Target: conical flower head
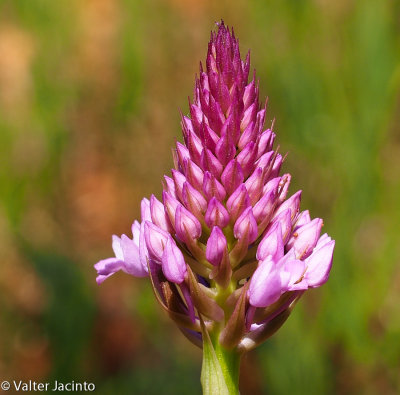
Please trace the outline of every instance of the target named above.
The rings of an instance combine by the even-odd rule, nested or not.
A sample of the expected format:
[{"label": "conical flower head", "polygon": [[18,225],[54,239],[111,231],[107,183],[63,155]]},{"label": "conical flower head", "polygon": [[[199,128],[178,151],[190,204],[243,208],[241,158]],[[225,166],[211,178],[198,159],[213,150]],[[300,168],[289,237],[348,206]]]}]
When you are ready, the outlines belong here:
[{"label": "conical flower head", "polygon": [[174,152],[175,169],[165,178],[162,202],[152,196],[150,200],[143,199],[141,225],[135,221],[133,242],[126,237],[115,243],[116,257],[97,263],[99,283],[119,269],[136,276],[144,276],[148,273],[158,300],[187,337],[196,344],[201,344],[201,321],[210,327],[216,320],[222,328],[219,341],[227,347],[242,351],[251,349],[271,335],[286,320],[294,304],[307,288],[320,286],[327,281],[332,261],[334,242],[327,234],[320,237],[322,219],[310,219],[308,211],[300,211],[301,190],[286,198],[291,178],[288,174],[279,176],[283,158],[273,147],[275,136],[272,127],[265,127],[266,108],[259,105],[259,91],[255,71],[249,82],[250,56],[241,59],[238,41],[233,33],[221,21],[216,32],[211,33],[205,66],[200,64],[200,73],[195,82],[194,98],[189,103],[189,115],[182,115],[181,123],[184,143],[177,142]]}]

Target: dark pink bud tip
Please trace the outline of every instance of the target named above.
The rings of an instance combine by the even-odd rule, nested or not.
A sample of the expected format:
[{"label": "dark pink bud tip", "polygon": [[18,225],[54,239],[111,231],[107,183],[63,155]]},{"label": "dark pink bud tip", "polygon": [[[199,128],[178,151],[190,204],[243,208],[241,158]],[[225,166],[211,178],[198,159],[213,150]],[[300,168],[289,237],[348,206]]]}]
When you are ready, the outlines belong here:
[{"label": "dark pink bud tip", "polygon": [[207,225],[211,228],[215,226],[222,228],[228,225],[229,221],[229,216],[228,212],[221,202],[214,197],[210,200],[205,216],[205,221]]},{"label": "dark pink bud tip", "polygon": [[255,219],[253,213],[251,205],[250,207],[246,208],[237,220],[234,226],[234,235],[237,239],[241,239],[247,236],[248,238],[248,243],[251,244],[257,239],[258,235],[257,223]]},{"label": "dark pink bud tip", "polygon": [[215,266],[220,265],[224,255],[227,251],[227,242],[225,237],[222,231],[218,226],[214,226],[207,242],[206,252],[206,256],[207,260]]}]

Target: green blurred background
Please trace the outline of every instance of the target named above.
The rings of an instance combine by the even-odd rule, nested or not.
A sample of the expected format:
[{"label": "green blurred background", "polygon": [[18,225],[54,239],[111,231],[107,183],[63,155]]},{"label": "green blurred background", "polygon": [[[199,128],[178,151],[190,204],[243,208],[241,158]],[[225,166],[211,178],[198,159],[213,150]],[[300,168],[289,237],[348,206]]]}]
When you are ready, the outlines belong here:
[{"label": "green blurred background", "polygon": [[141,197],[161,193],[161,176],[172,168],[171,148],[176,138],[180,139],[179,109],[186,113],[199,60],[204,60],[210,31],[221,17],[236,30],[243,54],[250,48],[260,82],[262,99],[269,95],[269,120],[276,118],[277,143],[289,154],[283,170],[293,173],[292,191],[304,189],[302,207],[310,209],[312,215],[324,218],[324,230],[338,241],[330,280],[323,288],[307,292],[284,327],[265,344],[245,358],[242,374],[242,394],[395,394],[400,392],[400,133],[400,1],[345,0],[223,1],[202,0],[1,0],[0,9],[0,379],[30,379],[38,381],[92,381],[98,394],[201,394],[199,379],[201,355],[172,325],[156,303],[148,282],[119,273],[98,288],[92,266],[98,259],[111,256],[111,234],[128,233],[133,219],[138,218]]}]

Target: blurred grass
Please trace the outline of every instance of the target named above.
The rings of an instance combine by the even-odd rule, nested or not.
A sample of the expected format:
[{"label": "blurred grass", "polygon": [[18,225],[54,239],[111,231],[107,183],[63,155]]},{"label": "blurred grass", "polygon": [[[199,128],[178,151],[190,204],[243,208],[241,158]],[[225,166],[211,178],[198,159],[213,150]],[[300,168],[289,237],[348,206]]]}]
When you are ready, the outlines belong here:
[{"label": "blurred grass", "polygon": [[0,332],[0,377],[50,378],[94,380],[99,393],[200,393],[199,376],[200,356],[172,326],[154,302],[148,283],[120,274],[100,287],[95,287],[92,263],[110,253],[110,234],[126,232],[139,212],[140,197],[161,191],[160,177],[171,167],[170,147],[179,134],[179,108],[185,113],[199,61],[204,59],[209,31],[222,16],[240,38],[242,53],[251,47],[252,61],[260,79],[261,95],[269,96],[269,121],[274,117],[281,151],[290,151],[284,168],[293,174],[293,188],[303,188],[303,207],[309,207],[313,216],[324,217],[326,231],[338,241],[330,282],[323,288],[307,293],[281,331],[247,360],[253,371],[243,377],[243,393],[292,393],[395,394],[400,391],[400,323],[398,311],[400,300],[399,235],[400,160],[399,117],[400,99],[399,26],[400,4],[396,1],[328,1],[324,0],[228,2],[165,0],[151,0],[145,3],[131,0],[51,1],[11,1],[0,1],[0,248]]}]

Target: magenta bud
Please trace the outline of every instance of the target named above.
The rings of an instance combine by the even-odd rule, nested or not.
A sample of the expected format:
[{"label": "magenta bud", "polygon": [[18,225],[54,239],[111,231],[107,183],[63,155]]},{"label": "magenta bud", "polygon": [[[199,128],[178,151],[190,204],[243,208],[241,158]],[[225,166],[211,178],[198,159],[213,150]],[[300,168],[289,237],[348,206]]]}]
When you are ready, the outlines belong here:
[{"label": "magenta bud", "polygon": [[232,104],[229,110],[235,109],[233,111],[229,111],[229,114],[221,130],[221,136],[228,135],[230,139],[230,142],[234,145],[236,144],[239,138],[240,134],[240,125],[238,117],[238,112],[239,110],[233,103],[236,99],[233,99]]},{"label": "magenta bud", "polygon": [[217,94],[218,100],[221,104],[221,108],[223,112],[226,112],[229,106],[230,102],[230,95],[228,87],[227,87],[223,81],[221,81],[221,76],[219,76],[218,92]]},{"label": "magenta bud", "polygon": [[282,230],[280,222],[275,222],[272,226],[267,233],[263,238],[260,243],[257,250],[256,257],[259,260],[263,260],[270,256],[276,262],[283,257],[284,253],[284,245],[282,235]]},{"label": "magenta bud", "polygon": [[266,168],[266,169],[270,166],[274,153],[274,151],[269,151],[261,156],[256,162],[256,165],[259,167]]},{"label": "magenta bud", "polygon": [[202,140],[203,144],[203,146],[209,149],[214,152],[217,144],[219,140],[219,136],[203,121],[201,128],[201,134],[200,136]]},{"label": "magenta bud", "polygon": [[176,198],[175,184],[173,180],[173,179],[165,175],[164,178],[163,187],[164,191],[168,192],[169,194],[175,198]]},{"label": "magenta bud", "polygon": [[183,186],[182,197],[183,195],[183,201],[186,207],[198,218],[203,218],[207,207],[207,202],[201,193],[187,182],[185,182]]},{"label": "magenta bud", "polygon": [[215,266],[219,266],[222,260],[224,255],[227,251],[227,242],[225,237],[222,231],[218,226],[213,226],[211,233],[207,242],[206,251],[206,257],[209,262]]},{"label": "magenta bud", "polygon": [[295,222],[294,231],[295,231],[304,225],[305,225],[312,221],[311,220],[309,212],[309,210],[305,210],[305,211],[300,212],[297,217]]},{"label": "magenta bud", "polygon": [[257,125],[253,122],[251,122],[246,128],[241,135],[238,144],[239,149],[243,149],[250,141],[255,141],[257,136],[258,130]]},{"label": "magenta bud", "polygon": [[270,177],[275,178],[273,177],[278,177],[280,172],[281,166],[283,162],[283,159],[281,155],[279,154],[277,154],[271,170]]},{"label": "magenta bud", "polygon": [[224,200],[226,195],[226,191],[222,185],[210,172],[206,171],[204,174],[203,187],[202,187],[205,197],[209,200],[215,197],[220,201]]},{"label": "magenta bud", "polygon": [[279,197],[278,200],[279,204],[283,203],[286,198],[290,184],[291,180],[291,175],[289,174],[284,174],[281,178],[280,180],[278,193]]},{"label": "magenta bud", "polygon": [[294,248],[296,255],[296,259],[304,259],[309,256],[316,245],[320,234],[323,223],[321,219],[317,218],[308,223],[300,227],[293,233],[291,238],[288,242],[288,248]]},{"label": "magenta bud", "polygon": [[154,259],[157,263],[161,263],[161,260],[166,243],[169,234],[160,228],[149,221],[145,221],[144,226],[144,231],[146,244],[150,258]]},{"label": "magenta bud", "polygon": [[141,218],[142,222],[145,221],[151,221],[150,202],[147,198],[143,198],[141,202]]},{"label": "magenta bud", "polygon": [[185,261],[182,253],[171,236],[169,236],[166,243],[162,257],[162,269],[164,274],[167,279],[172,282],[177,284],[181,284],[185,279],[187,273],[187,269]]},{"label": "magenta bud", "polygon": [[150,202],[151,222],[152,222],[159,227],[165,231],[169,232],[171,231],[171,227],[167,214],[166,214],[164,205],[153,195],[151,195]]},{"label": "magenta bud", "polygon": [[236,148],[234,144],[232,143],[230,135],[226,132],[219,140],[216,146],[215,151],[217,157],[219,161],[222,165],[226,165],[231,159],[233,159],[236,153]]},{"label": "magenta bud", "polygon": [[[202,71],[201,74],[200,72],[200,77],[201,87],[203,91],[210,91],[209,83],[208,81],[208,77],[207,73]],[[200,62],[201,70],[202,70],[202,66]]]},{"label": "magenta bud", "polygon": [[202,112],[200,107],[196,106],[195,104],[191,104],[190,107],[191,123],[192,121],[193,128],[196,133],[200,128],[203,118],[203,112]]},{"label": "magenta bud", "polygon": [[255,307],[266,307],[277,301],[284,291],[279,271],[276,264],[269,255],[265,260],[261,262],[251,278],[248,292],[250,304]]},{"label": "magenta bud", "polygon": [[209,228],[216,226],[223,228],[228,225],[229,221],[229,215],[226,209],[220,201],[214,197],[209,201],[207,210],[205,216],[205,222]]},{"label": "magenta bud", "polygon": [[253,205],[258,201],[260,196],[262,192],[263,186],[264,170],[260,167],[258,167],[246,181],[244,184],[248,192],[250,199],[252,205]]},{"label": "magenta bud", "polygon": [[264,185],[262,194],[264,195],[268,192],[272,190],[276,190],[279,191],[279,187],[281,182],[281,177],[278,177],[271,179]]},{"label": "magenta bud", "polygon": [[245,111],[240,125],[240,129],[243,131],[246,129],[250,122],[255,122],[256,118],[257,110],[257,103],[254,102],[254,103],[249,106]]},{"label": "magenta bud", "polygon": [[166,214],[167,214],[169,219],[172,226],[176,225],[175,224],[176,211],[179,206],[181,206],[181,203],[175,198],[170,194],[164,190],[163,195],[163,201],[165,209]]},{"label": "magenta bud", "polygon": [[175,186],[175,190],[177,198],[182,201],[182,191],[183,185],[186,181],[186,177],[180,172],[174,169],[171,170],[172,174],[172,177],[174,181]]},{"label": "magenta bud", "polygon": [[282,233],[282,237],[284,244],[286,244],[290,236],[292,227],[291,212],[290,208],[286,210],[286,211],[282,212],[276,217],[273,218],[272,224],[276,223],[274,222],[279,222],[281,226]]},{"label": "magenta bud", "polygon": [[209,149],[205,148],[204,148],[201,155],[201,162],[203,169],[207,170],[211,173],[217,178],[219,178],[222,172],[223,168],[222,164],[219,161]]},{"label": "magenta bud", "polygon": [[291,216],[292,221],[298,213],[299,211],[301,196],[302,191],[300,190],[294,194],[288,199],[279,206],[276,211],[274,215],[274,219],[275,218],[288,209],[290,210]]},{"label": "magenta bud", "polygon": [[257,223],[262,223],[269,218],[271,218],[276,202],[276,199],[279,182],[279,178],[275,178],[268,183],[268,187],[265,191],[264,194],[253,207],[253,213],[256,219]]},{"label": "magenta bud", "polygon": [[181,240],[186,242],[189,239],[197,239],[201,236],[202,228],[200,223],[196,217],[183,206],[181,205],[176,209],[175,226],[176,234]]},{"label": "magenta bud", "polygon": [[219,131],[222,127],[225,120],[225,118],[220,106],[218,102],[216,102],[216,101],[212,95],[210,95],[209,98],[210,99],[209,106],[208,119],[210,127],[215,131]]},{"label": "magenta bud", "polygon": [[256,144],[252,141],[245,146],[245,147],[237,156],[236,158],[240,165],[241,165],[243,173],[245,178],[251,173],[255,166],[255,159],[257,152],[257,148]]},{"label": "magenta bud", "polygon": [[255,80],[253,79],[245,88],[243,95],[243,99],[244,107],[246,110],[249,106],[249,105],[253,103],[256,97],[256,93],[257,93],[255,84]]},{"label": "magenta bud", "polygon": [[190,134],[188,133],[195,133],[191,119],[185,116],[183,116],[181,122],[181,124],[185,138]]},{"label": "magenta bud", "polygon": [[231,195],[239,186],[243,182],[244,178],[242,170],[240,165],[236,159],[232,159],[228,164],[224,170],[221,176],[221,180],[224,187],[228,195]]},{"label": "magenta bud", "polygon": [[328,235],[324,234],[320,239],[317,244],[313,252],[305,261],[307,268],[304,278],[307,282],[309,287],[312,288],[318,287],[324,284],[328,279],[332,264],[334,245],[335,247],[335,241],[331,239]]},{"label": "magenta bud", "polygon": [[259,158],[265,153],[271,150],[272,150],[273,143],[275,138],[275,134],[269,129],[267,129],[260,135],[258,143],[257,158]]},{"label": "magenta bud", "polygon": [[200,167],[192,161],[188,160],[185,167],[186,173],[186,177],[189,182],[193,187],[200,191],[201,191],[203,186],[204,174]]},{"label": "magenta bud", "polygon": [[250,198],[247,190],[244,184],[241,184],[229,198],[226,204],[227,209],[229,212],[231,217],[231,221],[234,223],[237,219],[250,204]]},{"label": "magenta bud", "polygon": [[301,281],[305,271],[305,264],[303,261],[296,259],[296,257],[293,248],[286,255],[281,258],[277,264],[277,266],[280,271],[281,277],[281,282],[290,290],[303,290],[308,288],[306,281]]},{"label": "magenta bud", "polygon": [[258,236],[258,232],[257,223],[255,219],[253,214],[252,207],[248,206],[242,213],[236,221],[233,230],[235,238],[240,239],[244,238],[247,234],[248,240],[248,244],[252,243],[256,240]]},{"label": "magenta bud", "polygon": [[256,123],[258,126],[257,128],[260,135],[261,135],[262,131],[265,121],[266,111],[266,107],[258,111],[256,119],[257,119]]},{"label": "magenta bud", "polygon": [[202,143],[200,139],[194,132],[190,132],[188,136],[187,142],[186,144],[188,148],[190,155],[192,159],[196,164],[200,164],[201,162],[201,155],[203,148]]},{"label": "magenta bud", "polygon": [[190,160],[190,155],[189,151],[186,146],[185,146],[179,142],[177,142],[176,145],[176,154],[181,168],[184,168],[184,165],[185,161]]}]

